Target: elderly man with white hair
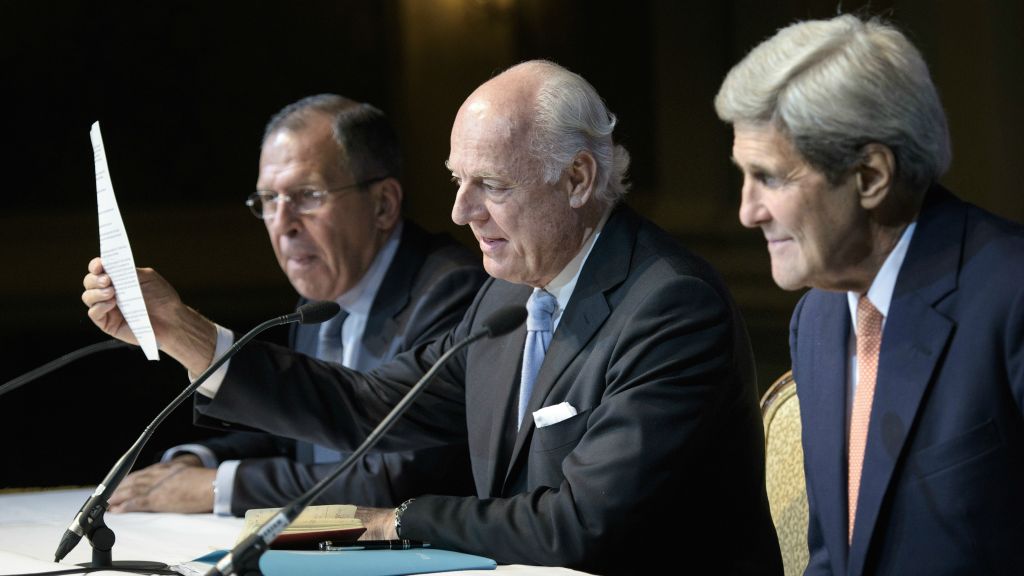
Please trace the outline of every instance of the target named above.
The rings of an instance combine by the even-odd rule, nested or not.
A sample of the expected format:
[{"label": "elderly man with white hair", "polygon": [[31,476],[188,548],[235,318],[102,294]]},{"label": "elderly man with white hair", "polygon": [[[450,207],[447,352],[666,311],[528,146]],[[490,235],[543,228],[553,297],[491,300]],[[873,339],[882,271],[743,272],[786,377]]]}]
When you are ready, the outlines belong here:
[{"label": "elderly man with white hair", "polygon": [[[418,347],[367,374],[299,358],[280,363],[255,342],[233,359],[241,372],[196,403],[200,418],[250,424],[281,435],[325,443],[338,450],[352,450],[442,355],[479,328],[496,311],[514,303],[529,309],[527,324],[503,336],[476,341],[455,354],[384,440],[394,449],[467,440],[477,495],[469,497],[423,494],[394,509],[359,508],[370,538],[406,538],[491,557],[500,562],[570,567],[598,573],[640,573],[665,570],[734,574],[779,574],[781,559],[764,488],[764,443],[750,348],[742,319],[716,272],[665,233],[621,203],[628,156],[611,138],[615,121],[592,86],[581,77],[549,62],[533,61],[513,67],[480,86],[460,108],[452,130],[448,166],[458,187],[451,218],[470,227],[479,244],[489,278],[459,325],[432,344]],[[273,373],[290,384],[278,387],[266,374]]]},{"label": "elderly man with white hair", "polygon": [[899,30],[884,22],[846,15],[829,20],[796,23],[758,46],[729,73],[715,101],[719,116],[734,126],[733,159],[744,174],[740,222],[765,233],[774,281],[784,289],[812,288],[798,304],[791,322],[790,347],[801,412],[810,521],[808,574],[1019,574],[1024,564],[1024,328],[1024,230],[957,198],[937,182],[951,161],[945,115],[923,57]]}]

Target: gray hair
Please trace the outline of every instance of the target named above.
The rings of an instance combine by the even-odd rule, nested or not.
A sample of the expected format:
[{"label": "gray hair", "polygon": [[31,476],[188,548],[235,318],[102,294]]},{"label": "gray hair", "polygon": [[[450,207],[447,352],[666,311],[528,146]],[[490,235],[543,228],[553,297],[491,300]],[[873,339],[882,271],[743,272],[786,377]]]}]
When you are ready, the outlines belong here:
[{"label": "gray hair", "polygon": [[592,154],[596,163],[596,197],[612,206],[624,197],[629,187],[626,178],[630,157],[625,148],[614,143],[612,136],[617,121],[592,85],[580,76],[552,62],[540,60],[526,63],[529,67],[537,67],[541,70],[542,78],[537,95],[530,144],[533,156],[543,164],[544,180],[548,183],[556,182],[578,152],[585,150]]},{"label": "gray hair", "polygon": [[281,130],[298,131],[303,129],[313,114],[324,114],[332,120],[334,140],[341,146],[343,167],[349,171],[357,182],[386,177],[400,178],[402,167],[402,157],[396,132],[384,113],[372,105],[358,102],[333,94],[320,94],[304,98],[288,105],[273,116],[267,124],[263,136],[263,143],[273,134]]},{"label": "gray hair", "polygon": [[839,183],[862,158],[862,148],[871,142],[889,146],[896,159],[896,177],[911,193],[920,193],[947,171],[951,156],[949,134],[945,115],[924,59],[908,38],[893,26],[878,19],[864,21],[850,14],[827,20],[801,22],[788,26],[756,47],[729,72],[714,101],[718,116],[727,123],[770,123],[788,136],[807,162],[824,173],[833,184]]}]

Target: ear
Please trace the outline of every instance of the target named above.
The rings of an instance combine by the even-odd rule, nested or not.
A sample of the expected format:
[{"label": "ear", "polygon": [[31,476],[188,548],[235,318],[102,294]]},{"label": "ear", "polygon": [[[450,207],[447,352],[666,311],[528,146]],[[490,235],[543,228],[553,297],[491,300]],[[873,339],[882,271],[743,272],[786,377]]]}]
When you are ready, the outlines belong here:
[{"label": "ear", "polygon": [[570,207],[577,209],[581,208],[589,202],[596,186],[596,161],[589,151],[584,150],[576,154],[568,170],[568,194]]},{"label": "ear", "polygon": [[403,191],[400,183],[396,178],[388,177],[377,183],[371,189],[372,198],[374,203],[374,218],[378,229],[389,231],[397,224],[401,214],[401,208],[403,196]]},{"label": "ear", "polygon": [[873,210],[881,206],[892,191],[896,167],[894,154],[888,146],[876,143],[867,144],[862,150],[863,158],[855,168],[855,173],[857,180],[857,187],[861,206],[867,210]]}]

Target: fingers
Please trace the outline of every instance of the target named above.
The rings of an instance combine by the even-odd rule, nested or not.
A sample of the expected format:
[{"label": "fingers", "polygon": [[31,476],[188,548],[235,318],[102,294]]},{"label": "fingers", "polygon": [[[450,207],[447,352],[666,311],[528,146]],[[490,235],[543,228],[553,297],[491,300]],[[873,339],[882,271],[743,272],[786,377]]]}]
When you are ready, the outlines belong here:
[{"label": "fingers", "polygon": [[139,483],[129,487],[125,490],[126,497],[119,499],[116,506],[112,504],[110,510],[114,512],[162,512],[195,513],[211,512],[213,508],[213,498],[212,483],[216,475],[216,470],[178,464],[167,468],[172,471],[151,484],[144,491]]},{"label": "fingers", "polygon": [[151,494],[158,490],[161,484],[179,471],[183,466],[169,463],[158,463],[130,473],[113,493],[109,501],[110,506],[109,510],[116,513],[123,512],[156,511]]},{"label": "fingers", "polygon": [[111,511],[120,511],[124,503],[133,499],[141,497],[148,493],[155,483],[155,475],[147,468],[129,474],[112,494],[109,501]]},{"label": "fingers", "polygon": [[113,299],[115,294],[111,279],[104,271],[101,260],[99,257],[91,259],[88,266],[89,273],[84,276],[82,284],[85,290],[82,295],[82,300],[86,305],[90,307],[98,302]]},{"label": "fingers", "polygon": [[109,302],[112,303],[116,303],[115,296],[115,290],[111,287],[106,288],[94,288],[85,290],[82,294],[81,298],[84,304],[90,307],[99,303]]},{"label": "fingers", "polygon": [[[119,335],[118,332],[124,322],[123,317],[117,307],[116,300],[112,298],[96,302],[90,305],[87,314],[96,326],[108,334],[114,336],[116,335],[122,339],[134,344],[134,338],[127,335]],[[83,294],[83,302],[90,298]]]},{"label": "fingers", "polygon": [[154,509],[148,495],[143,494],[123,501],[116,505],[112,504],[109,508],[109,512],[116,513],[139,512],[152,512],[159,511]]},{"label": "fingers", "polygon": [[106,287],[111,285],[110,277],[106,274],[100,258],[96,257],[91,260],[88,265],[88,271],[83,280],[83,285],[87,290],[90,289]]}]

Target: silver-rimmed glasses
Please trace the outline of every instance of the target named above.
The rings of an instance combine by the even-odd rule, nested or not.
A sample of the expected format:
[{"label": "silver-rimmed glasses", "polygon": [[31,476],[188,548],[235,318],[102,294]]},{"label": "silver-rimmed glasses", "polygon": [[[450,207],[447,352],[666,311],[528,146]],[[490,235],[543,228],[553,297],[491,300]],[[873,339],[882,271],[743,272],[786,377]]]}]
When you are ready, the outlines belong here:
[{"label": "silver-rimmed glasses", "polygon": [[377,181],[383,180],[386,176],[372,178],[348,185],[323,189],[311,188],[303,188],[288,192],[280,192],[264,190],[258,190],[247,198],[245,203],[256,217],[265,220],[273,219],[277,212],[279,203],[286,202],[297,214],[310,214],[321,208],[324,204],[329,194],[363,188]]}]

